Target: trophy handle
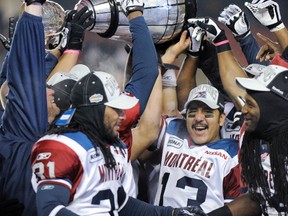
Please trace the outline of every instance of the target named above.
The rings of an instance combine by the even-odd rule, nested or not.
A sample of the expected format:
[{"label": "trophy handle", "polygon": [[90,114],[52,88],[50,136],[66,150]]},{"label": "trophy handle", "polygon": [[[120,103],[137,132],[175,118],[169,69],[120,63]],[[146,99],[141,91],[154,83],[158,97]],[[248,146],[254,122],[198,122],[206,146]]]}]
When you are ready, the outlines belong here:
[{"label": "trophy handle", "polygon": [[102,37],[107,38],[109,38],[113,36],[116,32],[118,27],[119,19],[119,14],[117,6],[117,2],[113,0],[98,0],[94,1],[86,0],[81,0],[75,5],[75,9],[79,11],[83,7],[87,6],[89,10],[93,11],[92,17],[94,21],[93,25],[86,30],[90,31],[95,32]]}]

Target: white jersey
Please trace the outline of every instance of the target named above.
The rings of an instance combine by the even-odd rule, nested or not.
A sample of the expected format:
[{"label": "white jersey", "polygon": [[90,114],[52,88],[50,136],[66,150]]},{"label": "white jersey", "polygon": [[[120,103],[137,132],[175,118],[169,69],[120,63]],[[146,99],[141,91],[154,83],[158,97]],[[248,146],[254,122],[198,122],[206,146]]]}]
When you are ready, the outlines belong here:
[{"label": "white jersey", "polygon": [[93,215],[97,214],[106,215],[112,215],[108,212],[113,212],[114,215],[118,215],[118,211],[124,206],[128,199],[128,195],[132,189],[128,191],[131,185],[135,185],[133,182],[132,168],[130,162],[128,162],[128,154],[124,144],[124,150],[117,147],[110,146],[111,151],[116,161],[116,166],[114,170],[106,168],[104,157],[100,149],[96,151],[91,141],[81,132],[75,133],[68,133],[61,135],[47,135],[41,138],[36,144],[33,149],[31,158],[33,167],[33,171],[32,184],[35,191],[42,184],[49,182],[53,184],[58,184],[66,187],[70,189],[71,195],[69,204],[66,208],[79,215]]},{"label": "white jersey", "polygon": [[[271,193],[274,194],[274,186],[272,174],[270,159],[270,154],[268,150],[268,144],[263,143],[259,143],[259,144],[261,147],[261,162],[263,169],[267,176],[267,180]],[[274,208],[269,206],[268,202],[265,202],[263,208],[265,208],[268,215],[271,216],[278,216],[285,215],[285,213],[284,212],[280,213]],[[245,133],[244,128],[245,130],[245,126],[243,123],[243,132],[241,132],[240,137],[240,146],[242,146],[243,138]],[[259,187],[258,191],[259,193],[263,195],[263,194]]]},{"label": "white jersey", "polygon": [[224,205],[225,202],[229,202],[240,194],[240,177],[238,159],[238,142],[233,139],[222,139],[207,145],[197,146],[192,143],[186,128],[186,119],[170,118],[166,120],[167,125],[162,129],[166,131],[160,139],[162,142],[162,156],[160,174],[158,188],[155,200],[156,205],[179,207],[192,205],[193,206],[199,206],[207,213]]},{"label": "white jersey", "polygon": [[[221,137],[224,138],[232,138],[238,140],[239,140],[240,132],[241,128],[241,124],[239,125],[235,124],[235,120],[236,120],[234,115],[236,114],[236,113],[240,115],[240,112],[236,112],[236,109],[233,103],[231,102],[226,102],[224,108],[224,112],[226,116],[225,120],[220,132],[221,132]],[[238,115],[236,118],[239,118]],[[241,119],[237,119],[239,120]]]}]

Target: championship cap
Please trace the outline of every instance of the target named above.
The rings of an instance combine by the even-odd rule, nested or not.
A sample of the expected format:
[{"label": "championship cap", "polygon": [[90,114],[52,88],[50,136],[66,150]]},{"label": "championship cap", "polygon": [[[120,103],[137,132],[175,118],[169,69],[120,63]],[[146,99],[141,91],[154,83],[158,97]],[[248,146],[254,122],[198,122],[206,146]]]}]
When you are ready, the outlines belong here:
[{"label": "championship cap", "polygon": [[210,85],[206,84],[202,84],[194,88],[190,91],[188,99],[185,104],[184,109],[181,113],[186,113],[188,106],[192,101],[200,101],[204,103],[212,109],[219,109],[222,113],[224,110],[224,99],[222,94],[214,87]]},{"label": "championship cap", "polygon": [[72,90],[70,99],[72,104],[72,108],[76,108],[84,106],[98,105],[103,104],[110,107],[118,109],[129,109],[133,107],[138,103],[138,99],[134,96],[130,96],[124,93],[122,93],[116,80],[111,74],[104,72],[99,71],[95,71],[88,74],[78,81],[75,85]]},{"label": "championship cap", "polygon": [[287,100],[288,100],[288,69],[284,67],[276,65],[269,65],[264,68],[260,74],[255,76],[254,78],[250,78],[236,77],[236,81],[239,85],[248,90],[259,91],[270,91],[278,95]]},{"label": "championship cap", "polygon": [[61,111],[67,110],[70,106],[70,94],[73,87],[77,81],[87,74],[90,73],[90,69],[86,66],[81,64],[78,64],[73,67],[70,71],[66,73],[64,72],[58,72],[53,75],[47,82],[47,86],[55,91],[54,96],[54,101]]},{"label": "championship cap", "polygon": [[249,77],[253,77],[258,75],[264,71],[262,70],[266,68],[266,66],[265,65],[257,64],[258,63],[254,63],[249,65],[248,66],[243,68],[245,71],[246,73],[247,71],[248,75],[252,75]]}]

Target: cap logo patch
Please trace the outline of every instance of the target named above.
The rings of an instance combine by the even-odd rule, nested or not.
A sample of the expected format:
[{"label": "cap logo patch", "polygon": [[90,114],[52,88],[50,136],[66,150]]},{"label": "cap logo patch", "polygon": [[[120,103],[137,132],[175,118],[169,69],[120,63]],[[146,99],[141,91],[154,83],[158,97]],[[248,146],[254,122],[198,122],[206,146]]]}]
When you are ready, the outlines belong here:
[{"label": "cap logo patch", "polygon": [[211,86],[207,85],[201,85],[199,86],[194,89],[193,90],[193,94],[195,91],[196,95],[194,98],[206,98],[208,97],[208,93],[212,98],[213,100],[217,100],[218,96],[218,90],[217,90]]},{"label": "cap logo patch", "polygon": [[207,95],[205,91],[200,91],[202,92],[197,92],[197,93],[194,98],[206,98]]},{"label": "cap logo patch", "polygon": [[270,70],[265,73],[264,74],[263,80],[265,83],[270,80],[274,77],[275,77],[276,73],[275,71],[271,70]]},{"label": "cap logo patch", "polygon": [[282,95],[285,93],[276,87],[274,85],[271,89],[275,92],[276,92],[281,95]]},{"label": "cap logo patch", "polygon": [[113,77],[110,77],[110,78],[106,80],[105,87],[110,96],[114,96],[115,93],[118,88],[118,85],[116,81]]},{"label": "cap logo patch", "polygon": [[102,101],[103,101],[104,98],[102,94],[93,94],[93,95],[89,97],[89,102],[92,103],[98,103]]}]

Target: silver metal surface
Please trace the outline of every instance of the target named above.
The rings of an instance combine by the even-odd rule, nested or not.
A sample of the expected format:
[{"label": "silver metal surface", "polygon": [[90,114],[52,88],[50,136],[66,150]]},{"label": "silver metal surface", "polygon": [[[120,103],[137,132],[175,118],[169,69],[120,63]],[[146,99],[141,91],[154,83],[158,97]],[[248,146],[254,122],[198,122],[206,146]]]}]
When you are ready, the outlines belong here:
[{"label": "silver metal surface", "polygon": [[65,19],[65,13],[63,8],[62,7],[62,6],[55,2],[51,1],[47,1],[43,4],[42,13],[43,13],[42,22],[44,26],[45,36],[46,37],[60,33],[64,25]]},{"label": "silver metal surface", "polygon": [[[159,44],[171,40],[177,36],[181,31],[184,23],[185,13],[185,0],[146,0],[145,3],[143,14],[155,44]],[[101,36],[117,40],[131,41],[131,35],[129,29],[128,19],[123,12],[117,1],[111,0],[81,0],[75,5],[75,9],[80,10],[83,6],[88,6],[89,10],[93,10],[93,17],[95,21],[94,26],[91,26],[89,31],[97,33]]]}]

